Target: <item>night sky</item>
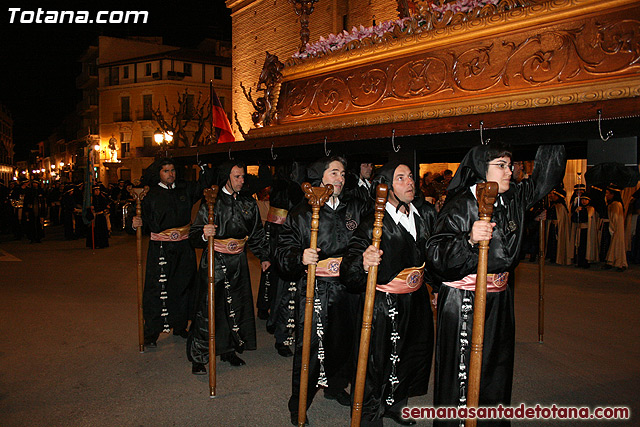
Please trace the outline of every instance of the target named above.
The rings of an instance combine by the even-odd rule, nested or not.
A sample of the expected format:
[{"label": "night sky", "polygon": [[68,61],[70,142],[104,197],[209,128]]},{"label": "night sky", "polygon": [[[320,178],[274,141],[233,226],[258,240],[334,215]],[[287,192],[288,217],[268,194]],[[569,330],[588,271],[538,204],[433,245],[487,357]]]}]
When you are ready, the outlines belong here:
[{"label": "night sky", "polygon": [[[0,27],[0,48],[1,72],[0,100],[10,111],[14,120],[15,161],[26,160],[30,149],[34,148],[38,142],[47,138],[69,113],[73,112],[81,98],[81,92],[75,88],[75,80],[82,68],[78,60],[89,45],[101,35],[118,37],[135,36],[163,36],[165,44],[183,47],[194,47],[206,37],[231,41],[231,18],[223,0],[200,0],[175,2],[123,1],[100,2],[100,7],[91,2],[49,0],[37,2],[29,1],[12,2],[3,9]],[[44,19],[47,11],[89,11],[92,18],[98,10],[118,11],[145,10],[149,12],[148,22],[128,25],[118,24],[81,24],[19,23],[22,11],[35,11],[42,8]],[[10,23],[11,13],[8,8],[20,8],[21,12],[15,13],[15,23]]]}]

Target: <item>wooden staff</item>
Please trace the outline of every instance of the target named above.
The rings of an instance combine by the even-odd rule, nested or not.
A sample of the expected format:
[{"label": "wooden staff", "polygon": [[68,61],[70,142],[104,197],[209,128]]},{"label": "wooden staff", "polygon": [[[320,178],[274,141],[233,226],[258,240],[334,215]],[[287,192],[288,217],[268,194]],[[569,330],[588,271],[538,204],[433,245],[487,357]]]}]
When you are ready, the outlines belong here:
[{"label": "wooden staff", "polygon": [[[214,236],[208,236],[208,306],[209,350],[209,380],[210,398],[216,397],[216,360],[215,337],[215,296],[214,287],[215,283],[214,270]],[[211,188],[204,189],[204,196],[207,204],[208,212],[208,224],[214,224],[214,206],[219,188],[215,184]]]},{"label": "wooden staff", "polygon": [[[310,349],[312,328],[316,264],[309,264],[307,267],[307,277],[303,339],[302,363],[301,370],[298,412],[298,425],[301,427],[305,426],[306,416],[309,362],[310,360]],[[313,187],[306,182],[301,185],[307,199],[308,199],[312,209],[311,231],[310,238],[310,249],[317,250],[317,237],[319,225],[319,213],[320,209],[333,193],[333,186],[329,184],[324,187]]]},{"label": "wooden staff", "polygon": [[545,252],[545,240],[546,220],[541,219],[539,223],[539,244],[538,261],[539,265],[538,274],[539,285],[538,316],[538,331],[539,343],[543,343],[544,327],[544,269],[546,253]]},{"label": "wooden staff", "polygon": [[[143,306],[143,280],[142,257],[142,227],[138,227],[136,230],[137,254],[137,293],[138,315],[138,326],[139,350],[142,354],[144,351],[144,329]],[[136,188],[132,189],[134,198],[136,201],[136,216],[141,217],[142,213],[141,202],[148,192],[149,190],[149,186],[145,186],[144,188]]]},{"label": "wooden staff", "polygon": [[[354,399],[352,410],[351,423],[351,427],[359,427],[361,421],[364,390],[369,352],[374,303],[378,271],[378,266],[369,266],[365,297],[365,301],[357,366]],[[388,186],[385,184],[379,184],[376,189],[376,199],[375,203],[372,245],[379,250],[382,233],[383,220],[388,194]]]},{"label": "wooden staff", "polygon": [[[478,408],[480,386],[485,319],[487,283],[487,268],[489,245],[490,240],[479,241],[479,251],[476,284],[475,292],[471,351],[469,367],[469,376],[467,400],[467,407]],[[478,203],[479,220],[490,222],[493,209],[498,190],[498,184],[494,182],[478,183],[476,192]],[[465,421],[465,427],[475,427],[477,423],[477,418],[470,418]]]}]

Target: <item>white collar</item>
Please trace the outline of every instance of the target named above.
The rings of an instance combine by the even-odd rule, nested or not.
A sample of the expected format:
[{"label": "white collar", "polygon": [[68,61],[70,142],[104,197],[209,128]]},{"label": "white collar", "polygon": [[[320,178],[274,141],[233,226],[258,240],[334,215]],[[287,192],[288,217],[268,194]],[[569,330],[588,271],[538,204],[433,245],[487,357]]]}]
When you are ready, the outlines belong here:
[{"label": "white collar", "polygon": [[[337,197],[330,197],[325,204],[334,210],[338,207],[340,203],[340,199]],[[335,199],[335,203],[334,201]]]},{"label": "white collar", "polygon": [[369,180],[364,180],[361,178],[359,178],[358,185],[360,187],[365,186],[363,187],[370,188],[371,186],[371,184]]},{"label": "white collar", "polygon": [[408,216],[401,212],[396,210],[396,208],[390,202],[386,202],[385,209],[397,225],[401,225],[416,241],[417,239],[417,233],[414,215],[419,217],[420,216],[414,206],[410,202],[409,207],[409,214]]},{"label": "white collar", "polygon": [[395,223],[398,224],[401,218],[408,218],[415,214],[420,217],[419,213],[412,203],[408,203],[409,209],[409,216],[401,212],[396,210],[396,207],[392,205],[388,200],[385,206],[386,211],[390,214]]},{"label": "white collar", "polygon": [[226,185],[222,187],[222,191],[226,194],[228,195],[232,195],[232,193],[230,193],[226,187]]},{"label": "white collar", "polygon": [[172,183],[171,187],[170,187],[165,184],[161,182],[159,182],[158,185],[163,188],[166,189],[171,189],[169,188],[174,189],[175,187],[175,183],[176,182]]}]

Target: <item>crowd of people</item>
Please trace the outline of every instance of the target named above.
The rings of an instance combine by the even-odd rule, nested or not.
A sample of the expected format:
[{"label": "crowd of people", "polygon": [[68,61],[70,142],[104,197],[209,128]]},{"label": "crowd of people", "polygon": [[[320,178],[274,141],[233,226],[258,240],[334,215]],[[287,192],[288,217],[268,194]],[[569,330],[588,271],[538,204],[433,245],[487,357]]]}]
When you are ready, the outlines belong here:
[{"label": "crowd of people", "polygon": [[[197,183],[178,179],[174,159],[158,159],[144,177],[151,190],[142,199],[142,215],[131,218],[131,229],[143,228],[150,235],[143,297],[144,347],[157,349],[160,333],[172,333],[186,339],[186,350],[193,375],[206,374],[210,356],[237,367],[247,364],[239,355],[257,348],[255,314],[246,248],[260,260],[261,274],[256,310],[274,339],[275,350],[281,357],[292,357],[292,383],[288,408],[293,425],[298,425],[304,323],[311,321],[310,352],[306,409],[310,407],[318,391],[343,406],[352,406],[367,274],[372,266],[378,267],[364,395],[361,426],[382,426],[385,417],[405,426],[416,422],[401,415],[410,397],[427,394],[432,361],[435,361],[434,406],[460,407],[466,405],[473,310],[480,241],[489,241],[485,333],[479,400],[480,406],[510,405],[515,345],[515,321],[512,289],[517,264],[528,255],[532,261],[538,254],[538,223],[546,217],[547,257],[554,262],[588,268],[594,261],[623,272],[627,266],[626,233],[640,205],[637,192],[625,212],[617,188],[597,189],[578,185],[568,205],[561,184],[567,160],[563,146],[540,146],[531,177],[513,164],[510,148],[494,143],[471,148],[455,173],[426,174],[416,183],[410,165],[392,161],[375,170],[371,162],[357,160],[350,170],[344,157],[325,157],[306,166],[295,162],[277,167],[274,174],[262,166],[258,177],[247,175],[244,163],[232,160],[214,169],[203,167]],[[34,237],[33,223],[47,214],[52,223],[65,223],[65,237],[76,238],[87,218],[93,225],[91,246],[106,247],[110,228],[124,226],[112,214],[132,199],[126,183],[120,182],[109,192],[95,185],[90,210],[85,209],[82,186],[53,187],[46,192],[33,183],[16,184],[3,198],[3,220],[24,222],[23,232]],[[332,186],[333,191],[319,211],[317,248],[312,248],[312,209],[299,185],[305,180],[316,187]],[[208,266],[208,239],[214,240],[215,354],[209,356]],[[498,194],[490,223],[479,219],[476,185],[488,181],[498,182]],[[372,245],[375,189],[379,183],[389,187],[379,248]],[[315,265],[315,275],[312,319],[305,319],[308,266]],[[219,185],[212,224],[202,191],[213,184]],[[270,201],[262,216],[255,195]],[[436,420],[435,425],[458,425],[460,420]],[[629,252],[632,261],[639,254],[637,241]],[[200,207],[192,223],[192,208],[200,201]],[[199,265],[194,248],[203,248]],[[495,425],[509,425],[507,420],[495,420]],[[434,334],[434,311],[438,319]]]},{"label": "crowd of people", "polygon": [[[480,405],[510,404],[514,351],[513,301],[510,286],[520,255],[527,210],[558,185],[564,175],[565,159],[563,146],[540,147],[533,176],[513,183],[511,153],[504,146],[475,146],[462,162],[455,176],[446,172],[437,185],[446,187],[446,197],[437,196],[436,207],[430,203],[414,180],[410,167],[400,162],[390,162],[374,172],[373,165],[359,160],[351,171],[343,157],[325,157],[305,167],[296,163],[279,167],[275,175],[250,183],[244,164],[234,161],[219,166],[215,174],[204,168],[198,182],[177,181],[174,162],[169,158],[157,163],[157,181],[143,200],[142,216],[133,218],[133,227],[143,227],[151,233],[144,295],[145,347],[155,348],[162,331],[186,337],[186,348],[193,375],[206,374],[210,356],[208,342],[208,239],[214,239],[215,356],[235,367],[247,364],[239,355],[256,348],[256,326],[246,247],[260,260],[262,272],[257,304],[258,316],[267,321],[278,355],[293,358],[292,385],[288,406],[293,426],[298,424],[301,390],[300,372],[308,372],[307,410],[321,388],[325,397],[347,407],[352,404],[365,285],[369,268],[378,266],[369,354],[362,406],[362,425],[381,426],[385,417],[405,426],[416,422],[400,415],[409,398],[427,393],[432,359],[435,353],[435,405],[456,406],[465,403],[469,350],[466,335],[470,336],[479,241],[490,240],[488,272],[489,288],[485,345],[491,350],[483,368]],[[474,186],[486,180],[498,182],[500,194],[491,224],[479,220]],[[317,248],[312,248],[312,210],[299,186],[304,179],[317,187],[332,186],[332,192],[319,210]],[[372,245],[374,190],[378,183],[386,183],[390,190],[383,217],[383,231],[379,249]],[[215,182],[220,188],[214,209],[214,223],[209,223],[208,205],[202,203],[193,224],[189,214],[205,189]],[[311,322],[309,364],[302,370],[304,322]],[[312,319],[305,319],[306,289],[314,289]],[[254,194],[270,201],[264,224]],[[315,265],[314,283],[306,285],[308,266]],[[438,328],[434,339],[433,305],[438,312]],[[203,248],[199,269],[194,256],[196,247]]]},{"label": "crowd of people", "polygon": [[64,225],[64,240],[87,239],[87,247],[96,248],[108,248],[108,240],[111,232],[124,230],[124,221],[123,208],[133,201],[130,191],[131,183],[120,180],[109,188],[98,182],[92,184],[90,191],[85,195],[85,182],[69,183],[55,182],[44,185],[40,180],[24,180],[12,181],[6,186],[0,182],[0,234],[13,234],[14,240],[20,240],[26,236],[30,243],[41,243],[45,235],[45,225],[50,226]]},{"label": "crowd of people", "polygon": [[576,184],[571,198],[567,201],[566,191],[560,186],[552,190],[546,198],[530,209],[527,215],[525,242],[521,256],[535,262],[539,254],[539,221],[546,217],[546,225],[544,239],[546,243],[544,253],[547,262],[558,265],[573,266],[586,269],[599,264],[602,270],[614,269],[618,272],[624,272],[630,263],[640,263],[640,224],[637,220],[640,209],[640,190],[636,191],[625,205],[622,198],[622,189],[612,184],[604,188],[582,184]]}]

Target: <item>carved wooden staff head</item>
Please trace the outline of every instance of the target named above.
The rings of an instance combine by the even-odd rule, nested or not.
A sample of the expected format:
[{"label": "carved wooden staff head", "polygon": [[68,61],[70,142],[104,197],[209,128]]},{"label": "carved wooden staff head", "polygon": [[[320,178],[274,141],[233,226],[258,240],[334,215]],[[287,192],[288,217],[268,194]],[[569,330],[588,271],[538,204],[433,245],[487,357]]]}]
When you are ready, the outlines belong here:
[{"label": "carved wooden staff head", "polygon": [[494,205],[498,192],[498,183],[494,182],[477,183],[476,192],[478,203],[479,218],[485,221],[489,221],[493,212]]},{"label": "carved wooden staff head", "polygon": [[136,201],[141,201],[146,195],[149,192],[150,188],[149,186],[145,186],[142,188],[132,188],[131,191]]},{"label": "carved wooden staff head", "polygon": [[[313,187],[307,181],[301,186],[312,209],[312,215],[310,227],[311,232],[310,239],[310,248],[316,249],[317,241],[317,235],[319,227],[319,213],[320,209],[333,194],[333,185],[328,184],[324,187]],[[311,269],[315,274],[315,269]]]},{"label": "carved wooden staff head", "polygon": [[313,207],[316,206],[319,208],[323,206],[326,203],[333,193],[333,186],[330,184],[328,184],[324,187],[312,187],[308,182],[302,183],[302,188],[305,194],[305,197],[309,200],[309,204]]},{"label": "carved wooden staff head", "polygon": [[211,188],[204,189],[204,196],[207,204],[208,210],[208,221],[210,224],[213,223],[214,217],[213,219],[214,211],[214,205],[218,194],[219,188],[217,185],[212,185]]},{"label": "carved wooden staff head", "polygon": [[142,188],[133,188],[132,190],[133,196],[136,201],[136,215],[138,216],[142,215],[142,213],[141,202],[148,192],[149,192],[150,188],[149,186],[145,186]]},{"label": "carved wooden staff head", "polygon": [[381,238],[382,234],[382,221],[384,216],[385,208],[388,196],[388,191],[389,189],[387,184],[378,184],[376,188],[376,197],[374,210],[374,214],[373,241],[373,245],[377,248],[379,248]]}]

